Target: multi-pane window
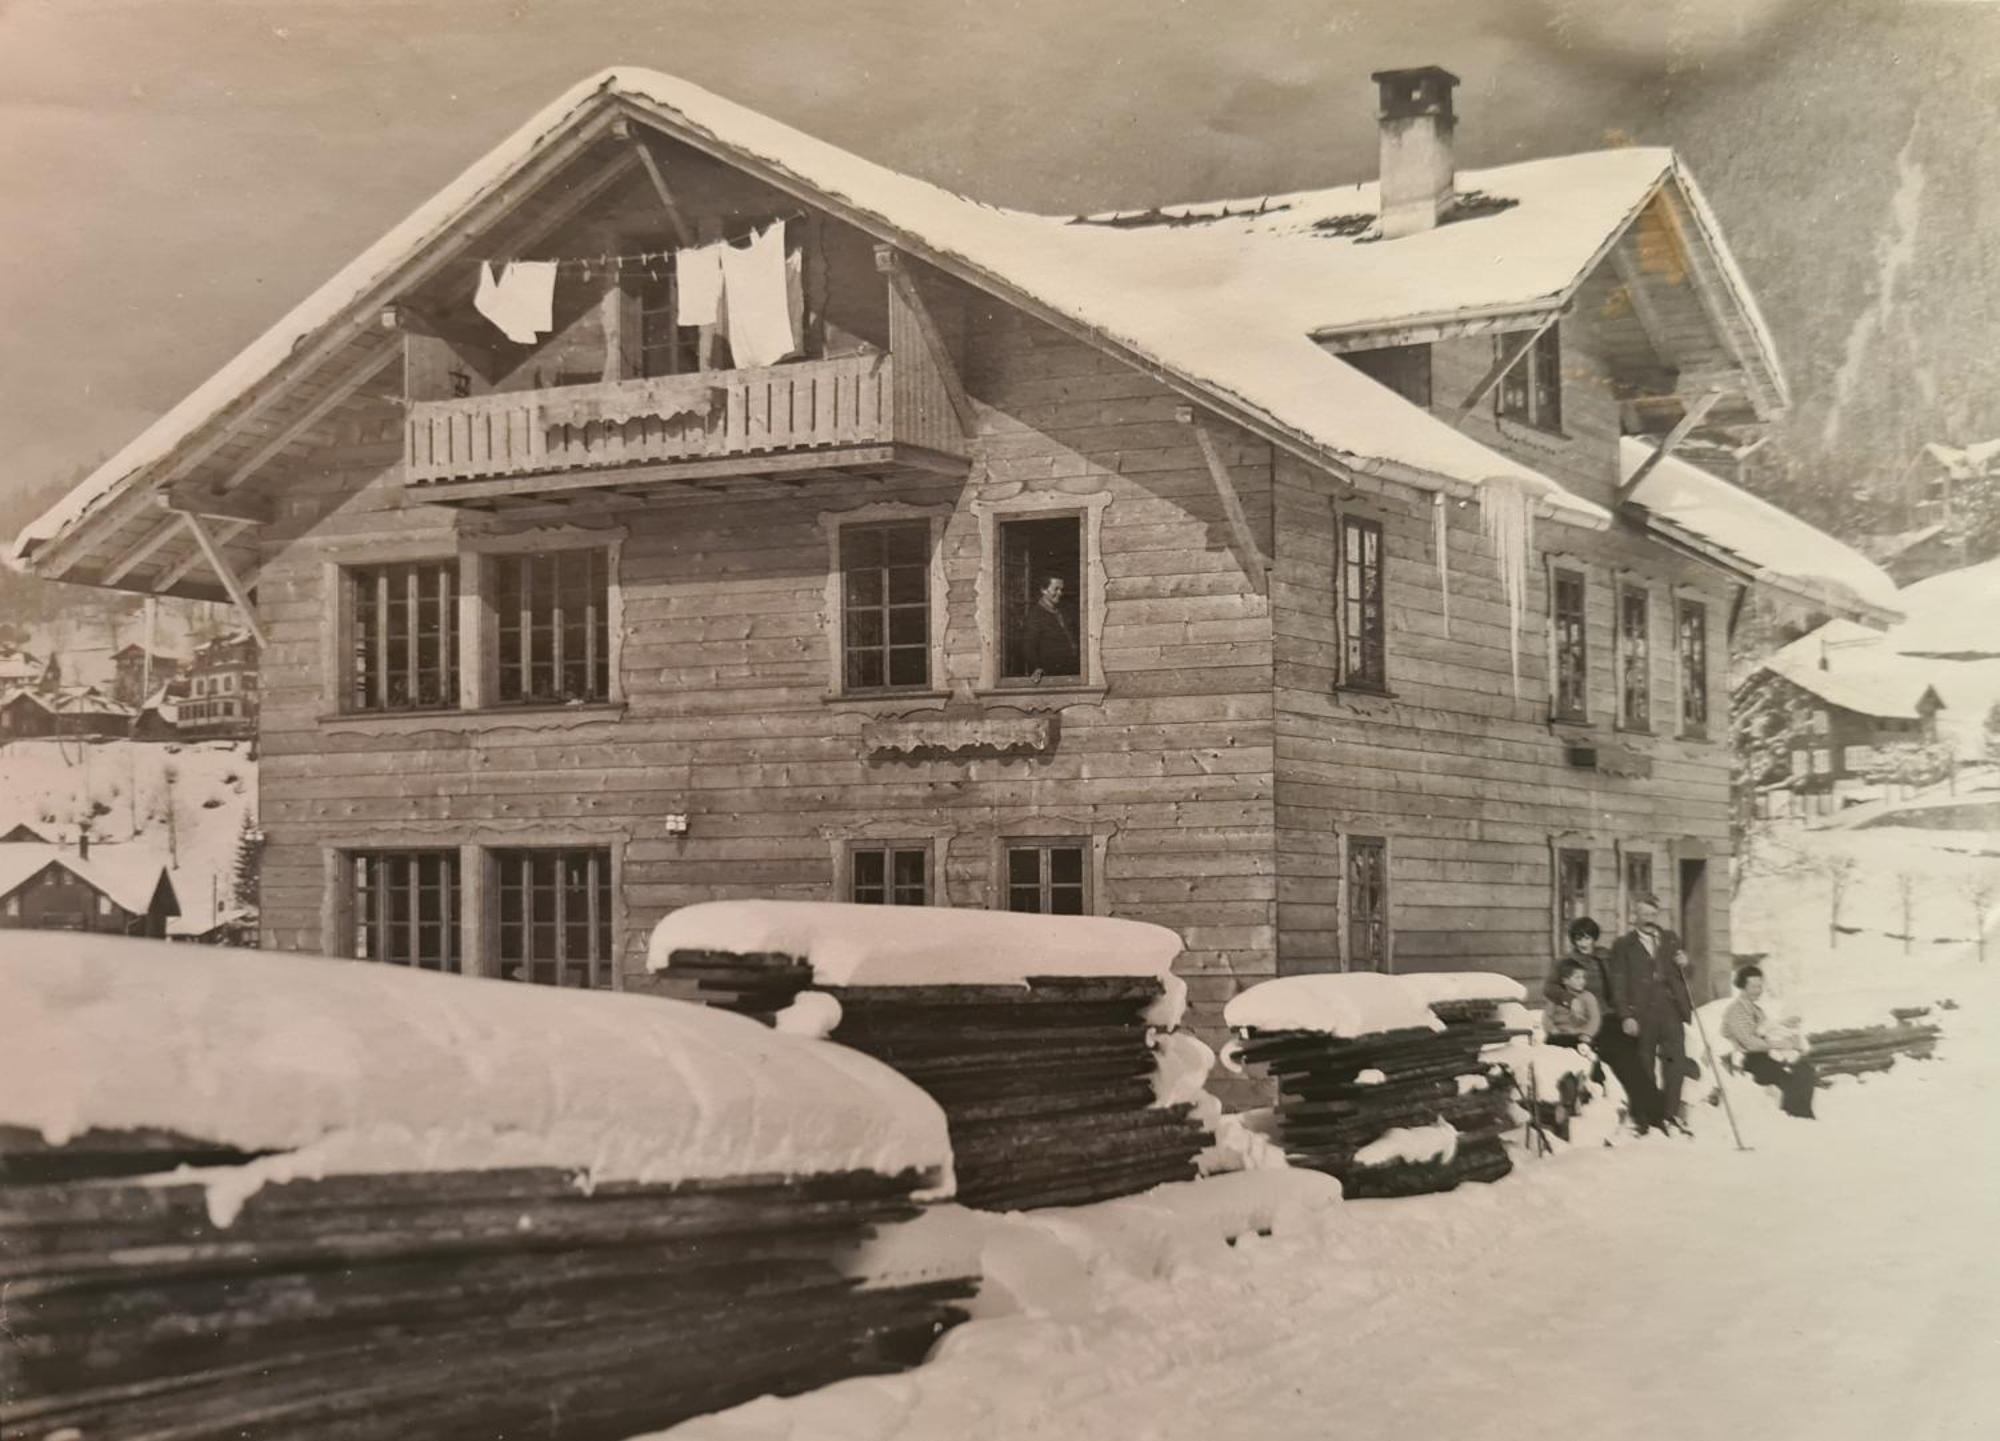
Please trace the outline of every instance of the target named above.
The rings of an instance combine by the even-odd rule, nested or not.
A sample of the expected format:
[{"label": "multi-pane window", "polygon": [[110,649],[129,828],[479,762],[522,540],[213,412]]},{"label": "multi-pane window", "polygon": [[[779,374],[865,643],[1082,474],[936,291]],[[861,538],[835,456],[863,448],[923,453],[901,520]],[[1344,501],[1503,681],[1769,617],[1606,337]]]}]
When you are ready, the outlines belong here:
[{"label": "multi-pane window", "polygon": [[[1525,354],[1503,375],[1496,392],[1496,410],[1500,418],[1515,420],[1552,432],[1561,430],[1561,352],[1558,323],[1549,325],[1528,348]],[[1500,355],[1515,341],[1508,335],[1495,338]]]},{"label": "multi-pane window", "polygon": [[1386,623],[1383,570],[1383,531],[1380,522],[1345,515],[1340,521],[1341,685],[1377,689],[1386,688]]},{"label": "multi-pane window", "polygon": [[1699,737],[1706,734],[1709,720],[1707,608],[1698,601],[1681,600],[1678,614],[1678,640],[1681,686],[1682,732]]},{"label": "multi-pane window", "polygon": [[1012,841],[1006,847],[1007,907],[1010,911],[1063,915],[1083,915],[1089,913],[1086,858],[1088,843],[1078,840]]},{"label": "multi-pane window", "polygon": [[608,848],[540,848],[498,850],[493,856],[497,906],[496,940],[500,974],[509,979],[582,988],[610,987],[613,955],[611,857]]},{"label": "multi-pane window", "polygon": [[844,687],[849,690],[925,688],[930,682],[930,591],[928,565],[930,534],[927,521],[847,526],[840,533],[843,671]]},{"label": "multi-pane window", "polygon": [[1634,918],[1633,911],[1636,898],[1653,893],[1653,858],[1651,852],[1639,851],[1626,851],[1623,856],[1623,875],[1626,909],[1626,923],[1630,925]]},{"label": "multi-pane window", "polygon": [[1355,836],[1347,840],[1347,888],[1346,965],[1349,970],[1382,971],[1388,967],[1388,906],[1387,843],[1383,838]]},{"label": "multi-pane window", "polygon": [[451,972],[461,970],[459,853],[455,850],[360,851],[349,855],[351,879],[352,954],[357,958]]},{"label": "multi-pane window", "polygon": [[1568,927],[1574,921],[1590,914],[1591,859],[1589,850],[1578,848],[1560,848],[1557,853],[1557,918],[1559,934],[1566,942]]},{"label": "multi-pane window", "polygon": [[1650,688],[1650,612],[1648,591],[1638,587],[1622,587],[1619,593],[1619,626],[1620,724],[1628,729],[1646,730],[1651,724]]},{"label": "multi-pane window", "polygon": [[1554,714],[1558,719],[1581,720],[1588,718],[1587,693],[1586,583],[1583,573],[1558,569],[1553,576],[1553,626],[1556,668]]},{"label": "multi-pane window", "polygon": [[639,320],[640,324],[639,375],[649,377],[691,373],[699,369],[699,328],[677,325],[677,278],[670,264],[656,279],[648,279],[639,290]]},{"label": "multi-pane window", "polygon": [[1000,677],[1019,680],[1079,679],[1086,674],[1083,653],[1085,622],[1082,601],[1082,520],[1074,515],[1057,518],[1002,521],[998,529]]},{"label": "multi-pane window", "polygon": [[561,704],[607,700],[610,696],[609,623],[609,552],[595,547],[515,555],[496,555],[489,559],[497,651],[496,698],[501,704]]},{"label": "multi-pane window", "polygon": [[924,905],[929,903],[929,848],[923,845],[868,844],[854,846],[850,851],[850,901],[862,904]]},{"label": "multi-pane window", "polygon": [[352,567],[347,576],[351,601],[350,711],[418,710],[456,707],[459,700],[458,566],[454,560]]}]

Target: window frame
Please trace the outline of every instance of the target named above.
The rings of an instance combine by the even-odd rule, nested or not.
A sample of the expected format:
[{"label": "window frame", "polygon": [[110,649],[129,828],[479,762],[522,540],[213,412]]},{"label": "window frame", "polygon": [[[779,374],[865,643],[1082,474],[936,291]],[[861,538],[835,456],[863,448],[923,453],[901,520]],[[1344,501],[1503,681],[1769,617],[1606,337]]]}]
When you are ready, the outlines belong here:
[{"label": "window frame", "polygon": [[[1563,436],[1563,421],[1561,320],[1553,321],[1541,331],[1494,386],[1494,414],[1496,423],[1509,422],[1526,426],[1548,435]],[[1495,336],[1495,360],[1502,358],[1518,332],[1507,332]]]},{"label": "window frame", "polygon": [[1658,853],[1650,843],[1627,843],[1620,846],[1618,854],[1618,881],[1620,905],[1621,931],[1629,931],[1633,926],[1634,896],[1642,889],[1635,881],[1635,871],[1642,866],[1645,874],[1643,890],[1662,897],[1663,903],[1668,898],[1660,891]]},{"label": "window frame", "polygon": [[[827,699],[895,702],[913,698],[946,696],[946,657],[944,648],[948,592],[944,569],[944,542],[953,507],[946,505],[918,505],[905,502],[880,502],[845,510],[820,512],[818,519],[827,544],[824,609],[827,640]],[[920,522],[928,526],[926,575],[928,600],[927,637],[927,683],[921,687],[850,689],[846,686],[846,630],[845,577],[842,564],[843,534],[848,528]]]},{"label": "window frame", "polygon": [[[1093,615],[1087,588],[1086,519],[1078,510],[1008,515],[997,519],[994,528],[993,561],[995,578],[992,623],[998,650],[994,687],[1004,689],[1068,688],[1088,683],[1092,663],[1088,641]],[[1008,531],[1016,527],[1053,525],[1073,525],[1077,555],[1075,593],[1076,615],[1074,638],[1077,650],[1076,670],[1052,675],[1008,675],[1008,651],[1014,639],[1009,620],[1014,612],[1013,599],[998,581],[1006,571]]]},{"label": "window frame", "polygon": [[[344,848],[336,853],[341,913],[339,952],[348,958],[390,965],[405,965],[414,970],[432,970],[445,974],[468,974],[465,915],[466,886],[463,854],[457,846],[392,846],[367,845]],[[386,930],[393,923],[365,914],[362,866],[367,861],[417,863],[427,858],[436,858],[448,866],[440,921],[446,945],[437,965],[426,965],[420,957],[402,961],[362,951],[363,928]],[[421,928],[422,879],[417,875],[412,894],[420,899],[410,909],[412,930]]]},{"label": "window frame", "polygon": [[[1380,695],[1389,695],[1389,646],[1387,592],[1387,524],[1384,518],[1371,512],[1337,505],[1334,514],[1333,592],[1336,644],[1334,667],[1337,689]],[[1365,557],[1358,563],[1364,578],[1372,573],[1374,608],[1374,666],[1367,667],[1368,636],[1357,637],[1352,608],[1360,605],[1362,618],[1367,616],[1365,597],[1356,599],[1352,574],[1357,562],[1349,559],[1349,534],[1356,529],[1364,536],[1373,534],[1375,551],[1372,568]],[[1352,665],[1352,651],[1358,643],[1362,653],[1361,667]]]},{"label": "window frame", "polygon": [[[846,842],[843,855],[842,899],[853,904],[914,905],[938,905],[936,877],[937,861],[935,838],[888,839],[858,838]],[[895,879],[896,856],[915,853],[922,861],[921,898],[915,901],[897,899],[897,892],[902,888]],[[863,900],[859,894],[860,884],[857,860],[864,856],[878,854],[883,858],[882,896],[876,900]]]},{"label": "window frame", "polygon": [[[1108,688],[1108,678],[1102,666],[1107,583],[1101,545],[1103,514],[1112,497],[1107,489],[1084,494],[1034,491],[1002,500],[973,499],[971,506],[980,533],[980,563],[975,582],[975,617],[980,639],[980,672],[975,694],[1008,696],[1013,703],[1031,706],[1039,693],[1068,699],[1081,692],[1103,694]],[[1042,683],[1000,677],[1005,647],[999,610],[1004,603],[999,576],[999,526],[1010,521],[1060,518],[1068,515],[1082,520],[1080,541],[1078,627],[1081,677]]]},{"label": "window frame", "polygon": [[[1549,617],[1551,653],[1551,715],[1554,720],[1584,723],[1590,719],[1589,612],[1589,574],[1582,566],[1552,562],[1549,571]],[[1576,634],[1574,687],[1568,686],[1569,668],[1564,632],[1566,616],[1562,601],[1566,581],[1574,581],[1578,603],[1574,615]],[[1575,690],[1574,704],[1568,703],[1567,692]]]},{"label": "window frame", "polygon": [[[1680,686],[1679,699],[1679,734],[1688,739],[1707,740],[1711,733],[1713,699],[1710,684],[1710,651],[1708,641],[1709,606],[1703,599],[1682,595],[1675,598],[1675,633],[1677,668]],[[1689,620],[1695,620],[1699,640],[1692,655],[1689,646]],[[1690,702],[1698,699],[1699,715],[1692,714]]]},{"label": "window frame", "polygon": [[[999,838],[996,881],[997,909],[1013,912],[1012,899],[1016,886],[1012,877],[1012,857],[1016,852],[1033,850],[1039,855],[1037,884],[1043,909],[1022,914],[1070,915],[1098,915],[1097,842],[1088,833],[1007,835]],[[1079,910],[1072,913],[1046,909],[1054,888],[1052,853],[1059,850],[1077,850],[1080,859]]]},{"label": "window frame", "polygon": [[[333,710],[342,716],[373,717],[436,714],[462,709],[468,652],[465,621],[463,568],[454,554],[433,549],[426,555],[387,554],[380,558],[361,556],[341,560],[336,567],[336,643],[332,682],[335,688]],[[443,605],[441,622],[449,632],[442,645],[451,653],[441,667],[441,678],[449,677],[448,698],[429,705],[362,704],[357,697],[363,640],[363,573],[383,572],[374,585],[376,607],[381,607],[392,572],[434,570],[440,580],[449,578],[448,605]],[[220,692],[207,678],[196,678],[196,695],[204,696]],[[414,656],[417,649],[414,634],[403,642]],[[388,680],[386,658],[377,669],[380,680]],[[406,668],[406,676],[420,673],[414,659]],[[386,634],[382,645],[386,652],[390,642]]]},{"label": "window frame", "polygon": [[[1592,914],[1592,893],[1594,881],[1594,855],[1591,847],[1572,838],[1557,837],[1553,843],[1552,897],[1556,954],[1565,954],[1568,947],[1568,928],[1574,919]],[[1573,887],[1570,862],[1580,860],[1582,872],[1580,889]],[[1579,903],[1575,914],[1571,914],[1571,901]]]},{"label": "window frame", "polygon": [[[936,604],[932,579],[936,540],[935,527],[924,517],[845,521],[836,527],[833,556],[837,589],[837,688],[841,694],[860,696],[934,693],[938,682],[936,633],[941,617]],[[898,683],[892,679],[894,654],[900,647],[893,641],[893,618],[897,608],[913,608],[917,603],[894,601],[890,573],[901,568],[885,562],[873,568],[850,566],[849,546],[861,533],[921,532],[923,537],[924,557],[920,568],[923,578],[923,674],[917,681]],[[857,651],[850,629],[856,615],[872,609],[880,613],[881,635],[878,648],[883,682],[873,685],[856,684],[850,663]],[[851,599],[851,580],[865,569],[873,569],[880,578],[881,599],[872,607],[857,606]]]},{"label": "window frame", "polygon": [[[1650,586],[1640,580],[1622,577],[1616,585],[1615,644],[1616,715],[1618,730],[1640,734],[1652,734],[1655,695],[1652,640],[1652,595]],[[1633,672],[1635,661],[1643,687],[1641,697],[1644,711],[1636,721],[1633,717],[1628,679]],[[1643,620],[1637,636],[1639,643],[1635,653],[1633,632],[1628,625],[1627,603],[1636,599],[1643,608]]]},{"label": "window frame", "polygon": [[[618,938],[617,856],[614,847],[604,843],[560,844],[485,847],[480,858],[486,873],[490,914],[485,932],[480,974],[528,983],[565,989],[611,990],[617,988]],[[544,858],[555,866],[555,935],[558,954],[545,960],[534,955],[534,933],[541,924],[531,912],[535,878],[529,874],[522,920],[512,923],[506,919],[507,895],[512,888],[506,868],[515,863],[528,866]],[[586,951],[602,951],[576,960],[566,955],[575,923],[567,914],[569,889],[563,882],[564,860],[581,856],[591,871],[602,870],[586,879]],[[511,959],[506,953],[510,928],[516,926],[521,930],[522,955]],[[587,980],[582,987],[569,986],[563,975],[580,964]],[[535,970],[544,966],[554,968],[554,981],[539,980]],[[510,967],[519,967],[524,974],[510,974]]]},{"label": "window frame", "polygon": [[[1394,936],[1390,838],[1383,834],[1351,834],[1341,837],[1341,959],[1343,971],[1370,970],[1383,974],[1394,974]],[[1356,863],[1360,855],[1372,855],[1378,858],[1375,877],[1376,910],[1373,925],[1377,931],[1372,965],[1358,965],[1359,934]]]},{"label": "window frame", "polygon": [[[485,683],[487,708],[515,710],[605,704],[613,701],[611,627],[612,558],[608,546],[570,545],[481,552],[479,558],[482,613],[480,669]],[[573,697],[563,690],[566,670],[577,663],[564,653],[575,625],[568,620],[563,601],[576,585],[564,572],[581,558],[587,568],[582,587],[587,596],[583,627],[585,694]],[[523,604],[512,609],[518,616],[520,659],[510,664],[506,652],[510,616],[500,607],[506,569],[517,573]],[[557,689],[552,695],[533,693],[533,675],[546,664]],[[548,632],[549,653],[545,662],[535,656],[535,633]],[[544,592],[532,588],[543,580],[532,572],[544,560],[553,567]],[[505,695],[510,668],[520,670],[520,695]]]}]

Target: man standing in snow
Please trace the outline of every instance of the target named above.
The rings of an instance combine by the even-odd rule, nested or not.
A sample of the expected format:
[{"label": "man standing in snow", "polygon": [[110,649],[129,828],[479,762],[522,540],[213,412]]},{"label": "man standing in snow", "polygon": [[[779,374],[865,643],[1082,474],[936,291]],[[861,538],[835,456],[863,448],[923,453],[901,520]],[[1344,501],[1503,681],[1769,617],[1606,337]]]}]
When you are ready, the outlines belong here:
[{"label": "man standing in snow", "polygon": [[1688,1071],[1684,1026],[1692,1019],[1691,993],[1684,973],[1685,959],[1679,938],[1661,925],[1661,903],[1649,892],[1633,897],[1634,927],[1614,943],[1607,966],[1610,983],[1616,994],[1606,1000],[1622,1034],[1636,1044],[1641,1070],[1658,1085],[1657,1112],[1640,1123],[1683,1130],[1680,1096]]}]

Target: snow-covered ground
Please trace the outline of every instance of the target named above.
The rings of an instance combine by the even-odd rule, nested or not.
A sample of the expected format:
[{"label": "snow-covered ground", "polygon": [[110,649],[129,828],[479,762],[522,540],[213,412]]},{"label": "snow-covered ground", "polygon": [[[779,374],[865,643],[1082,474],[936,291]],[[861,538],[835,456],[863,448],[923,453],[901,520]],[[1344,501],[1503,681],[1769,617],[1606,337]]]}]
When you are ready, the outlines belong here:
[{"label": "snow-covered ground", "polygon": [[93,846],[141,847],[156,855],[169,872],[182,911],[173,933],[204,933],[231,907],[236,854],[245,821],[256,817],[258,766],[245,742],[221,741],[169,744],[123,740],[98,743],[49,739],[0,743],[0,835],[26,823],[50,841],[74,846],[79,823],[88,820]]}]

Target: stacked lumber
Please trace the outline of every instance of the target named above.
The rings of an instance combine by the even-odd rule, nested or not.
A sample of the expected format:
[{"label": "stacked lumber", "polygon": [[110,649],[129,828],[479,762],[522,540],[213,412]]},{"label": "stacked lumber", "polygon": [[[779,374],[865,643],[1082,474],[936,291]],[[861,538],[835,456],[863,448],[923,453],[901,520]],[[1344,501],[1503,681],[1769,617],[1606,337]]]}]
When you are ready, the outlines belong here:
[{"label": "stacked lumber", "polygon": [[767,1020],[801,996],[805,982],[839,1004],[828,1039],[876,1058],[913,1082],[939,1104],[948,1122],[959,1203],[992,1210],[1092,1203],[1197,1175],[1196,1156],[1213,1142],[1198,1097],[1163,1094],[1158,1036],[1177,1021],[1184,988],[1169,970],[1180,943],[1167,931],[1130,922],[914,908],[735,902],[688,907],[660,923],[648,959],[673,993]]},{"label": "stacked lumber", "polygon": [[[1512,1170],[1503,1138],[1513,1125],[1512,1102],[1484,1053],[1513,1034],[1500,1018],[1500,1006],[1519,997],[1519,988],[1501,977],[1494,994],[1442,994],[1433,1002],[1431,986],[1415,977],[1350,974],[1289,977],[1252,988],[1232,1001],[1225,1014],[1236,1035],[1235,1053],[1278,1084],[1277,1139],[1293,1164],[1337,1176],[1349,1197],[1403,1196],[1450,1190],[1466,1181],[1494,1181]],[[1396,1144],[1398,1137],[1432,1135],[1441,1124],[1455,1133],[1455,1144],[1408,1152]]]},{"label": "stacked lumber", "polygon": [[762,1396],[918,1362],[976,1286],[969,1257],[892,1278],[870,1275],[870,1241],[948,1190],[950,1155],[944,1116],[920,1090],[875,1061],[698,1006],[301,957],[158,945],[113,937],[24,937],[0,969],[0,1290],[6,1295],[6,1344],[0,1347],[0,1435],[12,1437],[487,1441],[500,1435],[610,1441]]},{"label": "stacked lumber", "polygon": [[897,1370],[919,1361],[974,1288],[964,1277],[872,1288],[842,1269],[845,1259],[878,1228],[916,1215],[912,1194],[927,1178],[856,1173],[764,1182],[608,1183],[585,1195],[568,1171],[521,1170],[338,1177],[266,1187],[223,1229],[209,1218],[206,1188],[165,1177],[86,1179],[0,1187],[0,1283],[7,1288],[10,1338],[0,1369],[0,1432],[10,1437],[397,1438],[479,1441],[510,1434],[611,1441],[771,1393],[796,1393],[849,1376]]},{"label": "stacked lumber", "polygon": [[1929,1019],[1931,1007],[1892,1008],[1889,1020],[1879,1024],[1838,1027],[1808,1032],[1805,1056],[1822,1078],[1835,1075],[1877,1072],[1891,1069],[1899,1058],[1931,1059],[1943,1028]]}]

